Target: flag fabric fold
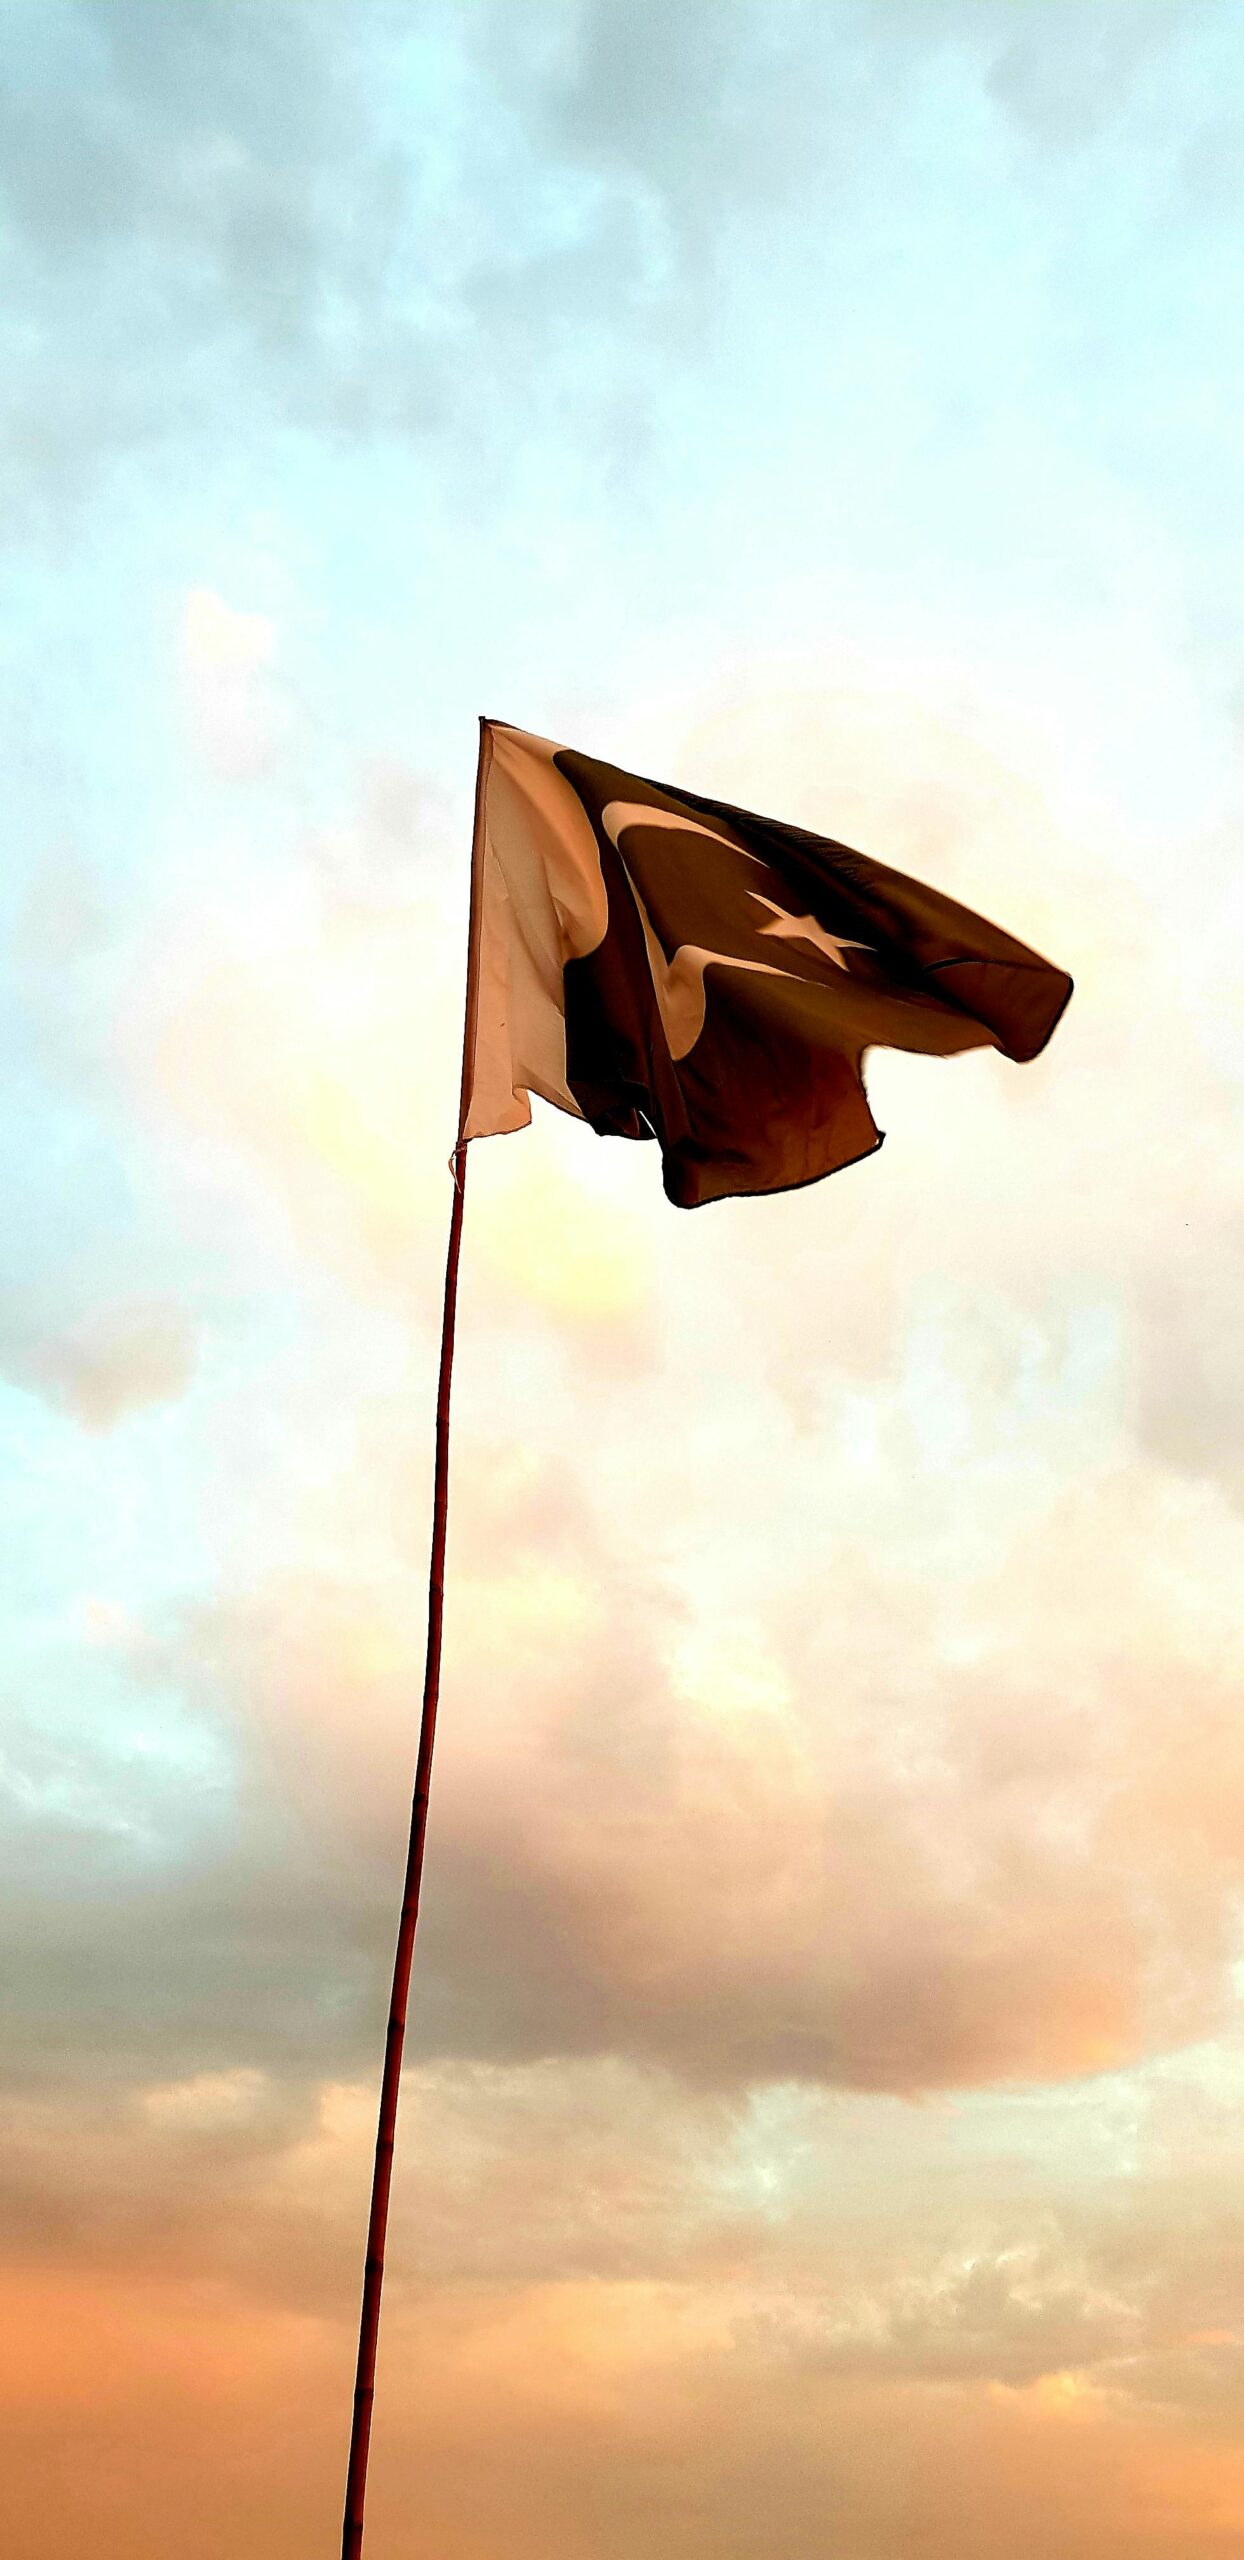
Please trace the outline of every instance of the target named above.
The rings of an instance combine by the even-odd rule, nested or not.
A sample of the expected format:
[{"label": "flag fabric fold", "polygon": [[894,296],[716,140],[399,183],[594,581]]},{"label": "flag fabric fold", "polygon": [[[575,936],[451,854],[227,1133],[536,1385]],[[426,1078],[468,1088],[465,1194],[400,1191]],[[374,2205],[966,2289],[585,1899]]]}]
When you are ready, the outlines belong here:
[{"label": "flag fabric fold", "polygon": [[1046,1045],[1072,991],[1068,974],[942,893],[826,837],[641,777],[500,722],[482,721],[474,857],[471,971],[460,1141],[527,1125],[532,1092],[607,1134],[658,1140],[666,1194],[678,1206],[805,1185],[872,1152],[882,1143],[863,1088],[862,1059],[874,1044],[939,1056],[987,1045],[1023,1062]]}]

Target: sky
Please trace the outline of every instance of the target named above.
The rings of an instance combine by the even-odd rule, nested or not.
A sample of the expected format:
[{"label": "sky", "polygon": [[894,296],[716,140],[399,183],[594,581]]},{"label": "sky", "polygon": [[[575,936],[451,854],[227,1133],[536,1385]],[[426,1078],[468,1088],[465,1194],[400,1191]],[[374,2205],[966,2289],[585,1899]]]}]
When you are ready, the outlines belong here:
[{"label": "sky", "polygon": [[1073,1006],[1040,1062],[872,1056],[881,1155],[788,1198],[669,1209],[652,1148],[603,1141],[557,1113],[472,1150],[460,1319],[445,1676],[395,2193],[368,2517],[375,2560],[1231,2560],[1244,2550],[1244,1768],[1241,903],[1244,11],[1232,0],[2,0],[3,768],[0,1325],[5,2013],[0,2142],[6,2491],[23,2560],[316,2560],[337,2550],[379,2057],[413,1765],[478,713],[848,841],[970,903],[1074,973]]}]

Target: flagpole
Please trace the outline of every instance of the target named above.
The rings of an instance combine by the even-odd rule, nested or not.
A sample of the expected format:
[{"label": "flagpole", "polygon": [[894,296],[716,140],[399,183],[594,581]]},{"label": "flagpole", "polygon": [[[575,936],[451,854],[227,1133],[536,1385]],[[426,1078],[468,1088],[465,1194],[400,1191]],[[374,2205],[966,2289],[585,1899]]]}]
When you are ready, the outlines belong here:
[{"label": "flagpole", "polygon": [[451,1159],[453,1191],[446,1260],[437,1397],[426,1655],[421,1718],[403,1896],[397,1938],[381,2086],[365,2262],[343,2526],[342,2560],[361,2560],[366,2488],[396,2122],[414,1945],[419,1909],[441,1667],[448,1501],[450,1404],[467,1157],[465,1127],[477,993],[478,896],[484,797],[490,740],[482,720],[476,791],[459,1138]]}]

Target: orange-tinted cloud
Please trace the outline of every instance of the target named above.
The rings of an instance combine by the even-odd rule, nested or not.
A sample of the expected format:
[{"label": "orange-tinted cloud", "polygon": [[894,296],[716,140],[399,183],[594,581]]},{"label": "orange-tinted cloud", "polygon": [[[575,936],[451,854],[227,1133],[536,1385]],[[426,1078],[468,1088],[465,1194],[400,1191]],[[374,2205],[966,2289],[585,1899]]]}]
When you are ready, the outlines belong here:
[{"label": "orange-tinted cloud", "polygon": [[[1242,1534],[1211,1502],[1119,1472],[1038,1507],[1020,1549],[1009,1544],[954,1597],[839,1542],[823,1601],[800,1578],[787,1610],[712,1624],[674,1588],[609,1548],[580,1475],[535,1470],[490,1449],[463,1458],[424,1929],[425,2032],[442,2051],[511,2056],[618,2051],[722,2084],[790,2078],[900,2091],[1100,2072],[1206,2032],[1227,1999],[1244,1828],[1244,1767],[1229,1675],[1230,1641],[1201,1600],[1209,1538],[1225,1571]],[[396,1865],[413,1744],[420,1615],[397,1570],[356,1585],[322,1576],[269,1583],[196,1623],[198,1673],[230,1697],[262,1768],[351,1891]]]},{"label": "orange-tinted cloud", "polygon": [[[524,2560],[592,2560],[604,2548],[654,2560],[676,2551],[692,2560],[801,2560],[829,2534],[855,2560],[926,2550],[938,2560],[994,2560],[1000,2546],[1024,2560],[1094,2560],[1103,2549],[1143,2560],[1226,2560],[1244,2529],[1244,2459],[1231,2439],[1173,2412],[1137,2413],[1071,2372],[1027,2386],[875,2383],[821,2374],[789,2359],[779,2341],[741,2340],[726,2310],[672,2287],[567,2285],[506,2292],[476,2287],[390,2308],[373,2458],[370,2531],[399,2560],[432,2546],[455,2560],[489,2560],[501,2544]],[[309,2318],[256,2316],[237,2291],[176,2283],[33,2278],[19,2270],[6,2282],[8,2511],[32,2560],[88,2546],[105,2560],[158,2560],[172,2533],[188,2560],[211,2560],[225,2546],[280,2560],[331,2549],[339,2508],[350,2333]]]}]

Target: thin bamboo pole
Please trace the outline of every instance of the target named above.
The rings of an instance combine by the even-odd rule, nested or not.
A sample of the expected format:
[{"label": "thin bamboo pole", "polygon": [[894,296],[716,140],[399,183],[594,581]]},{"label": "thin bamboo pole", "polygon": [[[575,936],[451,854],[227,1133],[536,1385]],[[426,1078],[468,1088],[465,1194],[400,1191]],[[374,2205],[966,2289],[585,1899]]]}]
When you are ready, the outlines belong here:
[{"label": "thin bamboo pole", "polygon": [[458,1272],[463,1219],[466,1149],[454,1161],[454,1189],[447,1254],[437,1408],[427,1651],[421,1722],[403,1900],[398,1931],[382,2079],[365,2266],[343,2532],[343,2560],[358,2560],[362,2550],[366,2483],[396,2121],[411,1972],[421,1886],[441,1662],[447,1511],[450,1403]]},{"label": "thin bamboo pole", "polygon": [[421,1719],[404,1887],[397,1939],[381,2087],[365,2264],[343,2527],[342,2560],[361,2560],[366,2487],[395,2132],[414,1945],[418,1917],[441,1668],[449,1473],[450,1405],[467,1156],[465,1132],[478,991],[479,894],[485,789],[491,742],[487,723],[481,721],[475,808],[459,1137],[451,1162],[454,1187],[447,1248],[437,1397],[426,1657]]}]

